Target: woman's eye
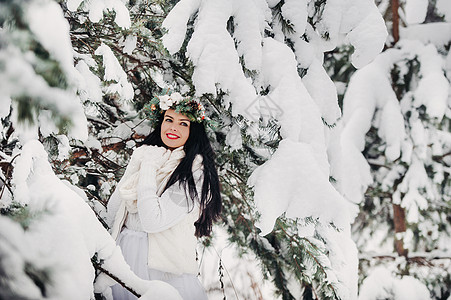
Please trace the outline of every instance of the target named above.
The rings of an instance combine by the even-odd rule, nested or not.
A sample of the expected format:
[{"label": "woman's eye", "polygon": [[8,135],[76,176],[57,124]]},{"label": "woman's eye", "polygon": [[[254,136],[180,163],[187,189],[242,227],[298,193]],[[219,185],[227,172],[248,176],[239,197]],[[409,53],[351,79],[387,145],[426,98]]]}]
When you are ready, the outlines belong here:
[{"label": "woman's eye", "polygon": [[179,123],[183,126],[189,126],[189,124],[185,122],[184,122]]},{"label": "woman's eye", "polygon": [[171,122],[172,122],[172,119],[168,118],[164,121]]}]

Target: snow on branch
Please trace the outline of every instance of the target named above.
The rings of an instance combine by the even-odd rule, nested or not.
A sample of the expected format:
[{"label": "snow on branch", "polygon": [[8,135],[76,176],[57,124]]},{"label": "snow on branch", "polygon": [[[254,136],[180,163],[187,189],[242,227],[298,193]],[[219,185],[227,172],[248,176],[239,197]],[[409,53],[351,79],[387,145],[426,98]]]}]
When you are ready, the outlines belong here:
[{"label": "snow on branch", "polygon": [[105,69],[104,80],[108,82],[111,81],[113,82],[106,88],[106,93],[112,94],[117,93],[121,99],[126,100],[132,100],[134,96],[134,92],[133,87],[127,78],[127,74],[125,73],[110,47],[103,43],[102,43],[95,52],[96,55],[103,55],[103,65]]},{"label": "snow on branch", "polygon": [[[254,187],[255,191],[254,196],[258,210],[262,214],[257,226],[262,230],[261,235],[265,235],[272,231],[276,219],[285,212],[288,218],[305,218],[311,216],[324,224],[332,222],[341,228],[348,229],[350,221],[348,203],[333,187],[328,180],[328,176],[320,171],[317,167],[312,148],[307,144],[294,142],[287,139],[281,142],[279,147],[271,159],[261,166],[257,168],[249,179],[249,185]],[[267,184],[270,180],[272,184]]]},{"label": "snow on branch", "polygon": [[359,70],[352,77],[343,101],[343,120],[345,125],[342,132],[341,142],[344,157],[345,173],[343,177],[342,188],[346,197],[356,203],[360,202],[367,187],[372,181],[369,166],[362,153],[365,146],[365,136],[371,127],[374,115],[377,111],[381,112],[380,117],[374,126],[378,127],[379,136],[386,142],[385,154],[390,161],[397,159],[401,153],[401,144],[405,136],[404,121],[400,106],[389,79],[389,71],[393,63],[400,58],[400,51],[394,50],[386,51],[370,64]]},{"label": "snow on branch", "polygon": [[78,8],[80,8],[84,11],[88,12],[90,21],[96,23],[102,19],[105,12],[111,11],[115,11],[115,22],[120,28],[126,29],[131,26],[130,14],[128,10],[123,1],[117,0],[90,0],[92,1],[84,0],[67,0],[67,6],[70,11],[77,11]]}]

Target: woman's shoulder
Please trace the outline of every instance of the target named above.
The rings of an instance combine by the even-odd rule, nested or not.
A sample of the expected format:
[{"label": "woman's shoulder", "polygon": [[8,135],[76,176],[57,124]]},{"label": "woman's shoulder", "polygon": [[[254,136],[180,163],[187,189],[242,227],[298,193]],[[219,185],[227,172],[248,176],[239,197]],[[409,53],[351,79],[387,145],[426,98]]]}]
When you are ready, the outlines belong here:
[{"label": "woman's shoulder", "polygon": [[150,145],[141,145],[133,150],[130,160],[133,161],[137,161],[142,159],[149,146]]},{"label": "woman's shoulder", "polygon": [[139,158],[141,158],[146,155],[155,150],[160,148],[165,149],[165,148],[153,145],[149,145],[143,144],[133,150],[132,157]]}]

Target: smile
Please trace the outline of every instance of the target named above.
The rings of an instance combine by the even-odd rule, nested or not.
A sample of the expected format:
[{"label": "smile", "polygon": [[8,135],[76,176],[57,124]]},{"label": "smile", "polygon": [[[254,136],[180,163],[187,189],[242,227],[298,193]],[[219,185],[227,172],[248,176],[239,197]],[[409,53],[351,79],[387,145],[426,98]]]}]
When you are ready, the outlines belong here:
[{"label": "smile", "polygon": [[169,133],[165,135],[170,139],[176,139],[180,137],[174,134]]}]

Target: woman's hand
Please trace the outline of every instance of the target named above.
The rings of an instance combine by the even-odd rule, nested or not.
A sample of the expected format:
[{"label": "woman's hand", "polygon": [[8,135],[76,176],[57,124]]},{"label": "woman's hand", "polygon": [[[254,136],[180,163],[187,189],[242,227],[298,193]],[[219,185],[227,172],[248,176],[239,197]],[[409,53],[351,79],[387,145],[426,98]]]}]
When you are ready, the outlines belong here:
[{"label": "woman's hand", "polygon": [[150,145],[145,150],[147,151],[145,151],[141,167],[152,167],[156,169],[160,168],[169,158],[171,154],[171,151],[163,147],[156,146]]}]

